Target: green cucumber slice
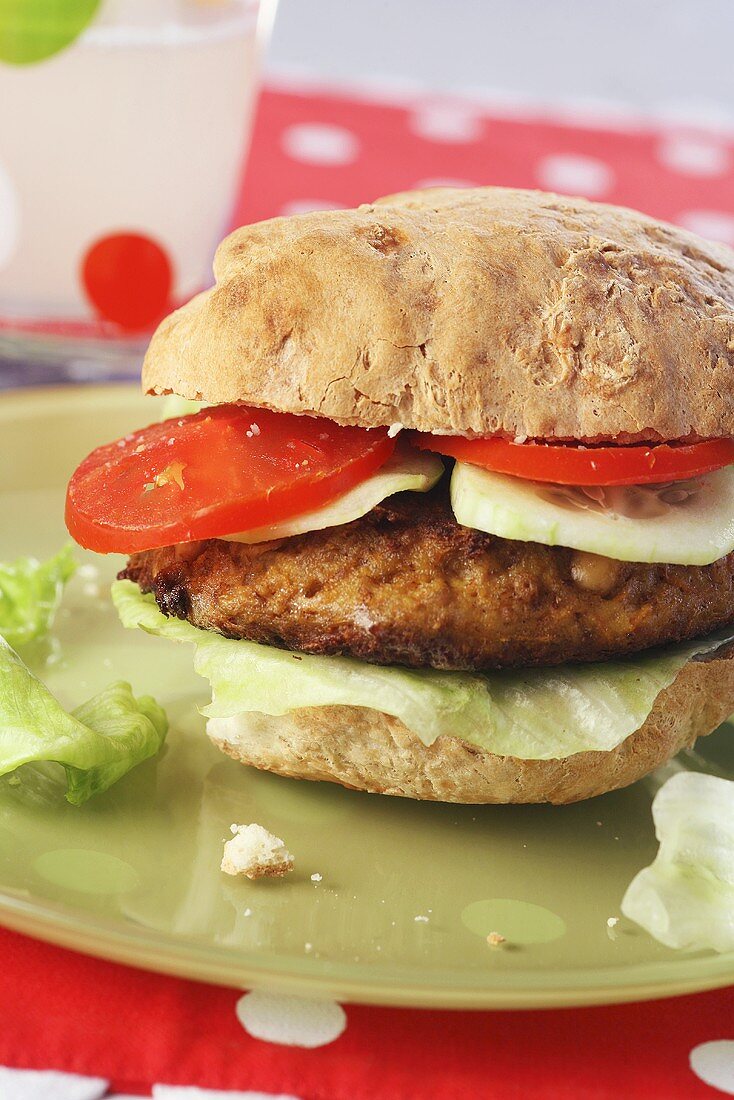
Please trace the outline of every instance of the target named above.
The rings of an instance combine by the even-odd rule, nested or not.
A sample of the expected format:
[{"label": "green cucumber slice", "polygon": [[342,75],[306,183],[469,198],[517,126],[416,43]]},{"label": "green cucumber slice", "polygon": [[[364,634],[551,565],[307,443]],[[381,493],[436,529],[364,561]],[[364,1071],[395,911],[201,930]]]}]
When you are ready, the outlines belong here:
[{"label": "green cucumber slice", "polygon": [[535,542],[551,546],[559,545],[624,561],[694,565],[708,565],[734,550],[734,466],[729,466],[686,483],[671,483],[667,486],[615,487],[602,490],[546,485],[484,470],[475,466],[457,462],[451,480],[451,503],[459,524],[507,539]]},{"label": "green cucumber slice", "polygon": [[403,451],[399,448],[377,472],[345,494],[319,509],[264,527],[223,537],[225,540],[251,544],[283,538],[348,523],[363,516],[384,499],[398,492],[407,491],[427,492],[437,483],[445,469],[439,456],[424,452]]}]

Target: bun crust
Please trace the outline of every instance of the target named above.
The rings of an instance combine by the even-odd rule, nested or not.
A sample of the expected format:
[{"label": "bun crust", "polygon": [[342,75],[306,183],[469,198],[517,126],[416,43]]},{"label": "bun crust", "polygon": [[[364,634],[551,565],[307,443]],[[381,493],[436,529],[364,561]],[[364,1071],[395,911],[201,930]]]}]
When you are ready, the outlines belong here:
[{"label": "bun crust", "polygon": [[660,693],[645,724],[612,751],[580,753],[560,760],[539,761],[497,756],[458,738],[441,736],[429,748],[398,719],[370,709],[339,706],[300,709],[279,717],[253,713],[246,729],[234,742],[209,734],[219,749],[246,764],[296,778],[334,781],[351,788],[424,800],[470,803],[570,803],[623,787],[641,778],[702,736],[711,732],[734,711],[734,650],[730,648],[709,659],[689,661],[669,687]]},{"label": "bun crust", "polygon": [[545,193],[499,188],[405,192],[356,209],[278,218],[237,230],[219,246],[214,265],[216,285],[162,322],[151,343],[143,369],[143,387],[150,393],[175,393],[216,403],[236,401],[366,426],[396,424],[432,433],[568,439],[673,439],[734,434],[734,251],[628,210]]}]

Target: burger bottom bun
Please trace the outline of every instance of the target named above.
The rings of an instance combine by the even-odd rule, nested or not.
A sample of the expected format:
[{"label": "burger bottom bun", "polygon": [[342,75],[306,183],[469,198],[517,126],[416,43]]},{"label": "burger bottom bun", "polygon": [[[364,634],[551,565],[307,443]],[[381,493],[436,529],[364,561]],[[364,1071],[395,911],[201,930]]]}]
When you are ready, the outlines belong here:
[{"label": "burger bottom bun", "polygon": [[660,693],[648,718],[640,728],[612,751],[585,751],[562,759],[530,760],[493,754],[457,737],[441,736],[428,747],[397,718],[369,708],[339,706],[297,709],[277,718],[259,713],[244,714],[236,737],[218,737],[218,721],[210,721],[209,736],[220,749],[242,763],[291,777],[337,782],[350,788],[417,799],[465,803],[569,803],[589,798],[633,783],[712,730],[734,712],[734,645],[707,659],[694,659],[684,666],[671,685]]}]

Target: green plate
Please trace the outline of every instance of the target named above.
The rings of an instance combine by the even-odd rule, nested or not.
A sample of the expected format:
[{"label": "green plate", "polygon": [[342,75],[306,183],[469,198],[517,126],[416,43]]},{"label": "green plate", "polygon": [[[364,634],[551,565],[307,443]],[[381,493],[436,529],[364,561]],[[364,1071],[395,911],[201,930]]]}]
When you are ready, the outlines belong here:
[{"label": "green plate", "polygon": [[[629,880],[655,853],[650,801],[661,780],[675,768],[703,768],[734,777],[734,743],[725,727],[655,776],[626,790],[570,807],[458,807],[373,796],[326,785],[287,780],[243,768],[218,753],[207,741],[197,707],[207,700],[207,686],[193,674],[190,649],[120,628],[106,593],[121,560],[79,553],[86,566],[69,588],[51,641],[33,666],[65,704],[74,705],[114,678],[127,678],[138,693],[154,693],[169,711],[171,729],[164,753],[79,810],[58,801],[32,800],[19,788],[0,783],[0,921],[11,927],[78,950],[165,972],[232,985],[373,1003],[483,1008],[537,1007],[614,1002],[668,995],[724,985],[734,981],[734,955],[671,952],[625,920],[609,929]],[[75,465],[91,448],[157,418],[159,404],[123,387],[89,387],[0,395],[0,556],[49,555],[63,543],[63,485]],[[232,822],[260,822],[283,838],[296,857],[295,873],[281,881],[232,880],[219,871],[222,846]],[[501,947],[489,947],[485,936],[495,930],[508,939]]]}]

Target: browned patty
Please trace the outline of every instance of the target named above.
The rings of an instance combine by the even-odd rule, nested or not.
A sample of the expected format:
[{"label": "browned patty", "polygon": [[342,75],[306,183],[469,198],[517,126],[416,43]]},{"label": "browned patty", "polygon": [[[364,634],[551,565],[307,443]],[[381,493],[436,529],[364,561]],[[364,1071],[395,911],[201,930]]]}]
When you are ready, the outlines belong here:
[{"label": "browned patty", "polygon": [[376,663],[447,669],[484,669],[599,660],[702,635],[734,619],[734,553],[706,567],[620,563],[562,548],[496,538],[456,524],[442,488],[425,496],[413,493],[398,494],[354,523],[256,546],[214,540],[134,554],[121,576],[134,580],[146,591],[153,591],[161,611],[232,638],[244,638],[310,653],[345,654]]}]

